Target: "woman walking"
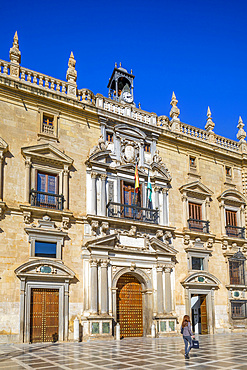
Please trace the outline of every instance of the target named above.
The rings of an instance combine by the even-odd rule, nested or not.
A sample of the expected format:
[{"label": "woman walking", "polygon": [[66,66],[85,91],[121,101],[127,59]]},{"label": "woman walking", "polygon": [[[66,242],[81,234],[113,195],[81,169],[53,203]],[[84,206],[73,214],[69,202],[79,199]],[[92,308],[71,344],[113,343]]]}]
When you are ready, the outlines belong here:
[{"label": "woman walking", "polygon": [[190,317],[187,315],[185,315],[181,326],[181,333],[183,334],[183,338],[185,345],[185,358],[188,359],[189,359],[189,353],[192,346],[192,338],[194,338],[194,336],[191,330],[191,326]]}]

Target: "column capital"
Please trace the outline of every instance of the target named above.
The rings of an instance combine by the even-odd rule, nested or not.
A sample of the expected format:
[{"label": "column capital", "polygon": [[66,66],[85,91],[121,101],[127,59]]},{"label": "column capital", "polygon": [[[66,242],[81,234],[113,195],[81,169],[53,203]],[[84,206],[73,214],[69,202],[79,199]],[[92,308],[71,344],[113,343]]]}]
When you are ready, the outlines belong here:
[{"label": "column capital", "polygon": [[163,270],[163,265],[159,264],[157,266],[157,272],[162,272]]},{"label": "column capital", "polygon": [[163,188],[161,189],[163,194],[168,194],[168,189],[167,188]]},{"label": "column capital", "polygon": [[109,260],[107,259],[103,259],[105,260],[101,260],[100,263],[101,267],[103,268],[107,268],[109,263]]},{"label": "column capital", "polygon": [[171,273],[172,271],[172,266],[166,266],[165,264],[164,269],[165,273]]},{"label": "column capital", "polygon": [[30,157],[27,157],[25,160],[25,167],[30,167],[32,162]]},{"label": "column capital", "polygon": [[92,268],[93,267],[97,267],[98,266],[98,262],[100,262],[96,259],[91,258],[89,261],[89,262]]},{"label": "column capital", "polygon": [[107,177],[107,174],[101,174],[100,176],[102,181],[106,181]]},{"label": "column capital", "polygon": [[155,185],[153,189],[154,189],[154,192],[159,192],[161,188],[159,186]]},{"label": "column capital", "polygon": [[98,175],[99,174],[95,172],[91,172],[91,176],[93,179],[97,179],[96,178]]}]

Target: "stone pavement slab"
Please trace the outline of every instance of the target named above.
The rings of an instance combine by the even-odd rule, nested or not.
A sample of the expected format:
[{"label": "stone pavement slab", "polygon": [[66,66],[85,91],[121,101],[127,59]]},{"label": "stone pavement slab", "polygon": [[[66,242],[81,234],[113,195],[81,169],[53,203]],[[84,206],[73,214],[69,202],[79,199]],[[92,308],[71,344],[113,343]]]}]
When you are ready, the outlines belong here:
[{"label": "stone pavement slab", "polygon": [[29,344],[0,344],[0,370],[19,370],[23,369],[36,370],[66,370],[117,369],[131,370],[138,369],[162,370],[167,369],[193,369],[208,370],[225,369],[238,370],[247,369],[247,334],[217,334],[215,335],[204,335],[199,337],[200,345],[200,349],[191,349],[189,361],[184,358],[184,345],[182,337],[160,338],[126,338],[119,341],[94,341],[82,343],[51,343]]}]

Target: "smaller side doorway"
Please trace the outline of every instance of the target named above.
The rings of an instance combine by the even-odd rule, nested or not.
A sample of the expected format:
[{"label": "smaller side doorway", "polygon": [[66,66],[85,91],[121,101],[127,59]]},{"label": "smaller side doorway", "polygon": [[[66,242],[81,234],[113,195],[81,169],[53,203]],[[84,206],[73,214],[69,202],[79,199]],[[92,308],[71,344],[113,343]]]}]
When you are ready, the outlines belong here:
[{"label": "smaller side doorway", "polygon": [[191,301],[192,321],[192,325],[193,331],[197,334],[208,334],[207,312],[207,306],[206,295],[199,295],[193,294],[191,297]]}]

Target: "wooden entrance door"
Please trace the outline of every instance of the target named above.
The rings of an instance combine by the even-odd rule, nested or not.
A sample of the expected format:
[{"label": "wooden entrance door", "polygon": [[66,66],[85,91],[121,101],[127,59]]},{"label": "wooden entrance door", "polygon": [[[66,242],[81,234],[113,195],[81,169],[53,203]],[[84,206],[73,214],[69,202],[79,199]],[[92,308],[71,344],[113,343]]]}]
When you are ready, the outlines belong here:
[{"label": "wooden entrance door", "polygon": [[208,334],[207,316],[206,299],[206,295],[201,295],[200,298],[200,302],[201,320],[201,334]]},{"label": "wooden entrance door", "polygon": [[35,289],[37,288],[31,290],[31,299],[30,322],[30,340],[32,343],[37,342],[49,342],[58,340],[59,309],[59,289]]},{"label": "wooden entrance door", "polygon": [[120,325],[120,335],[124,337],[138,337],[143,335],[143,321],[142,298],[142,288],[140,282],[133,275],[129,274],[125,274],[119,278],[117,286],[117,320]]}]

